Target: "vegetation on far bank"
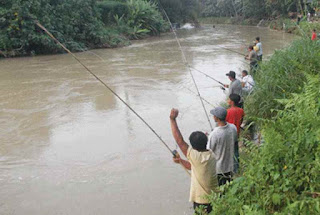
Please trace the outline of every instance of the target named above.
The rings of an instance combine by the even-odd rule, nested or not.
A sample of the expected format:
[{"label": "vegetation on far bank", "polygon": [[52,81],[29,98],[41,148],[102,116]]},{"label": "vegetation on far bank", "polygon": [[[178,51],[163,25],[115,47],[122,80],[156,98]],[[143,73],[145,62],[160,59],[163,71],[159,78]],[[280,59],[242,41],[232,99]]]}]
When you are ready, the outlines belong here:
[{"label": "vegetation on far bank", "polygon": [[231,17],[247,19],[250,18],[259,20],[264,19],[275,18],[281,16],[288,16],[290,13],[290,17],[296,13],[300,13],[306,15],[306,12],[309,11],[313,12],[313,9],[320,6],[319,0],[306,1],[298,0],[284,0],[280,1],[270,0],[201,0],[202,4],[201,17]]},{"label": "vegetation on far bank", "polygon": [[[303,1],[297,0],[280,1],[264,0],[241,0],[237,1],[229,0],[222,1],[216,0],[204,0],[199,21],[201,24],[224,24],[247,25],[266,27],[276,30],[282,30],[286,32],[301,35],[303,35],[303,32],[310,33],[312,29],[320,30],[320,19],[318,16],[312,17],[313,22],[311,23],[307,22],[306,14],[308,12],[316,13],[315,9],[319,10],[320,5],[320,1],[315,0],[308,4],[304,4]],[[297,22],[297,16],[300,14],[304,16],[299,24]]]},{"label": "vegetation on far bank", "polygon": [[[16,0],[6,1],[0,0],[0,57],[9,57],[25,55],[60,53],[64,51],[57,45],[37,27],[34,22],[38,21],[43,25],[60,41],[64,44],[72,51],[81,51],[92,48],[109,48],[121,46],[129,44],[129,39],[139,39],[151,35],[157,35],[169,29],[169,25],[164,18],[160,8],[158,0],[70,0],[66,1],[62,0]],[[197,0],[160,0],[161,4],[166,11],[173,22],[179,22],[194,21],[198,13]]]}]

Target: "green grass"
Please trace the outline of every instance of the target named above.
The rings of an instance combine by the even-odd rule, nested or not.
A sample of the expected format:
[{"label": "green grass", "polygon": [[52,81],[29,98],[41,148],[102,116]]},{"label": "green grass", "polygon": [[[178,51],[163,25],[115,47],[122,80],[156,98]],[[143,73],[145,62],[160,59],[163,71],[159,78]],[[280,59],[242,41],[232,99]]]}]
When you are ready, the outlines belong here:
[{"label": "green grass", "polygon": [[250,144],[242,150],[240,159],[242,167],[240,175],[229,185],[222,188],[224,192],[223,196],[213,193],[209,198],[213,206],[213,214],[223,214],[233,215],[244,214],[248,215],[291,214],[307,214],[314,215],[320,213],[320,199],[313,195],[320,192],[320,99],[320,62],[320,44],[308,39],[297,40],[289,47],[274,54],[269,62],[264,62],[256,78],[257,89],[246,101],[246,110],[247,118],[255,119],[261,129],[264,140],[264,144],[260,146]]}]

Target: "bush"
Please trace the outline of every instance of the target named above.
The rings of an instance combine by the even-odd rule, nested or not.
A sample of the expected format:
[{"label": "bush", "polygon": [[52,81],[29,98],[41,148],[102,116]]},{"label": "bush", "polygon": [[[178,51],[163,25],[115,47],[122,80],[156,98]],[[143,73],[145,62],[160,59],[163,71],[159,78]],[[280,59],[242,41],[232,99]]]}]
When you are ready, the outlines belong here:
[{"label": "bush", "polygon": [[157,35],[161,32],[167,30],[169,26],[163,19],[162,15],[157,9],[156,3],[149,2],[144,0],[128,0],[127,4],[129,9],[126,16],[126,20],[127,24],[130,28],[129,34],[131,38],[137,39],[146,35],[147,34]]},{"label": "bush", "polygon": [[288,94],[288,98],[275,101],[285,108],[276,111],[276,116],[269,120],[263,120],[262,127],[262,132],[265,138],[265,144],[259,148],[252,146],[248,151],[249,158],[241,164],[245,166],[243,175],[235,179],[231,184],[224,187],[225,194],[221,197],[215,193],[210,196],[210,201],[213,206],[213,210],[212,214],[250,214],[254,215],[261,214],[309,214],[311,215],[320,214],[320,199],[316,197],[319,193],[320,189],[320,175],[319,173],[320,165],[320,83],[319,74],[312,74],[306,73],[304,80],[307,80],[298,94]]},{"label": "bush", "polygon": [[304,21],[306,22],[301,22],[299,26],[300,27],[296,29],[295,33],[301,36],[305,36],[308,37],[308,35],[311,39],[311,33],[313,29],[317,29],[316,30],[319,34],[320,30],[320,22],[308,23],[310,22]]},{"label": "bush", "polygon": [[44,26],[62,43],[72,51],[81,51],[90,48],[113,47],[128,44],[128,37],[131,39],[137,39],[147,35],[155,35],[168,29],[168,25],[164,20],[155,3],[152,3],[145,0],[111,1],[106,0],[98,2],[97,0],[15,0],[3,2],[0,6],[0,55],[7,57],[22,55],[39,54],[56,53],[65,52],[57,44],[45,34],[34,24],[37,19]]},{"label": "bush", "polygon": [[0,23],[1,27],[0,36],[0,49],[10,55],[21,55],[33,53],[38,54],[62,52],[61,48],[57,45],[35,25],[35,19],[41,23],[72,51],[80,51],[87,47],[102,47],[108,40],[110,35],[106,31],[103,24],[100,19],[100,14],[97,9],[95,0],[71,0],[67,1],[59,0],[26,0],[14,0],[10,1],[6,1],[0,11]]},{"label": "bush", "polygon": [[125,1],[105,1],[98,2],[97,5],[99,9],[102,16],[102,21],[107,25],[114,24],[115,22],[115,21],[114,17],[116,16],[120,17],[123,16],[128,13],[128,6]]},{"label": "bush", "polygon": [[247,98],[246,103],[245,110],[248,116],[251,120],[262,119],[269,119],[276,114],[273,110],[284,108],[284,105],[276,101],[278,99],[286,99],[293,93],[298,93],[302,91],[303,84],[306,79],[306,74],[318,74],[320,70],[320,46],[309,38],[296,41],[289,47],[284,50],[276,51],[275,53],[268,62],[261,64],[260,68],[257,72],[255,79],[257,86],[253,94]]}]

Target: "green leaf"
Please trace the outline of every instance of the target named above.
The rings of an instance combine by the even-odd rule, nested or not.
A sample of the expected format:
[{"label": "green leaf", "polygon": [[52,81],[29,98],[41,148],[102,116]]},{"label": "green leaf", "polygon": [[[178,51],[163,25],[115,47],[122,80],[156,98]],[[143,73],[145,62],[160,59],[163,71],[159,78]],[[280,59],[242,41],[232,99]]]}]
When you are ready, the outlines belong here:
[{"label": "green leaf", "polygon": [[280,205],[281,200],[281,196],[279,194],[275,193],[272,195],[272,202],[276,205]]}]

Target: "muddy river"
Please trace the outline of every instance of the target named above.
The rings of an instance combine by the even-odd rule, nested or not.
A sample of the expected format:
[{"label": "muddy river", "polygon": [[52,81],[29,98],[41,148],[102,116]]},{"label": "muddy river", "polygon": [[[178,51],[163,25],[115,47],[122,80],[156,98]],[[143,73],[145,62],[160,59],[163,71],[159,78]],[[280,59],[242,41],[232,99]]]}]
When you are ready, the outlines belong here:
[{"label": "muddy river", "polygon": [[[0,60],[0,214],[38,215],[71,214],[83,215],[94,214],[152,214],[156,215],[171,214],[192,214],[192,205],[188,201],[190,179],[181,167],[173,163],[167,150],[147,127],[104,87],[87,73],[70,55],[65,54]],[[170,129],[169,114],[172,107],[178,108],[181,113],[178,122],[186,140],[194,130],[211,131],[198,97],[194,94],[195,90],[190,74],[182,61],[181,54],[172,34],[160,36],[134,42],[130,47],[114,49],[102,49],[76,54],[89,68],[108,84],[148,122],[162,137],[172,149],[176,148]],[[248,67],[241,55],[222,49],[226,48],[245,53],[246,45],[252,42],[257,35],[261,35],[265,56],[270,55],[277,49],[283,48],[293,40],[295,36],[263,28],[220,25],[213,29],[210,25],[200,29],[179,30],[179,35],[183,49],[191,66],[209,74],[222,82],[229,83],[225,75],[230,69],[237,72]],[[216,83],[199,73],[193,72],[201,94],[210,104],[206,104],[207,110],[225,99],[225,94]]]}]

